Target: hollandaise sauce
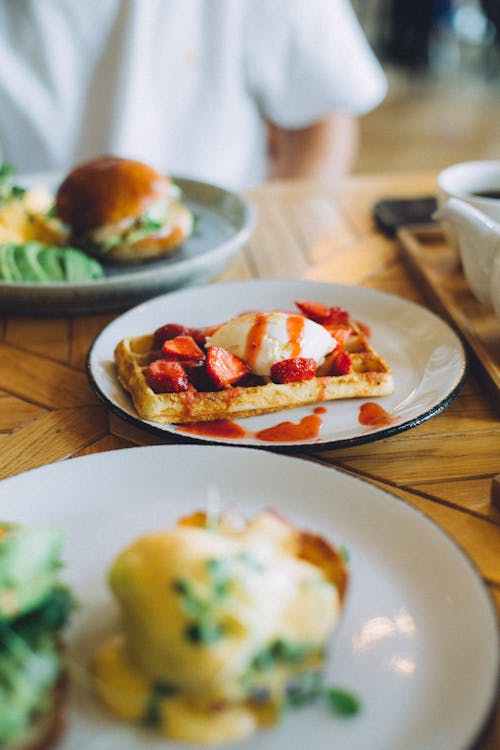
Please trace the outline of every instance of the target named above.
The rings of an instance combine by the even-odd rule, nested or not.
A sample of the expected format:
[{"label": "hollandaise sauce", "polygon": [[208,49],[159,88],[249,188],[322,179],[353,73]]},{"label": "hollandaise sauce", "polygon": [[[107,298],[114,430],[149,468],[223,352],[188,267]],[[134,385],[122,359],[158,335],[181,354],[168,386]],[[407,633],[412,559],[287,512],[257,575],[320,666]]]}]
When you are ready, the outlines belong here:
[{"label": "hollandaise sauce", "polygon": [[109,573],[110,586],[121,608],[122,630],[103,644],[94,661],[95,688],[105,705],[123,720],[150,727],[171,738],[208,744],[243,738],[262,726],[276,722],[286,706],[298,704],[318,692],[328,639],[338,620],[347,576],[342,558],[325,541],[296,529],[275,514],[267,511],[244,525],[198,513],[180,522],[173,530],[141,537],[118,556]]}]

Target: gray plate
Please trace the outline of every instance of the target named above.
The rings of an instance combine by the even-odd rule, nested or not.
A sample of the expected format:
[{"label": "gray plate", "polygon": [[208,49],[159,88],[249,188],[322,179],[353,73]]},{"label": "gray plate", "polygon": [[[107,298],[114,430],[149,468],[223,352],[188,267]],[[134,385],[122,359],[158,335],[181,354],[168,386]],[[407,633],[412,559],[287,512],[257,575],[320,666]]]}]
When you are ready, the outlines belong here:
[{"label": "gray plate", "polygon": [[[199,218],[198,229],[172,256],[140,265],[106,266],[106,278],[79,283],[44,283],[0,282],[0,312],[12,311],[23,314],[72,314],[91,313],[126,308],[162,293],[182,287],[207,282],[220,273],[232,256],[241,248],[253,231],[256,215],[254,206],[241,195],[211,184],[183,178],[171,177],[183,192],[183,200]],[[54,175],[39,175],[18,180],[27,186],[45,185],[51,189],[57,187],[58,181]]]}]

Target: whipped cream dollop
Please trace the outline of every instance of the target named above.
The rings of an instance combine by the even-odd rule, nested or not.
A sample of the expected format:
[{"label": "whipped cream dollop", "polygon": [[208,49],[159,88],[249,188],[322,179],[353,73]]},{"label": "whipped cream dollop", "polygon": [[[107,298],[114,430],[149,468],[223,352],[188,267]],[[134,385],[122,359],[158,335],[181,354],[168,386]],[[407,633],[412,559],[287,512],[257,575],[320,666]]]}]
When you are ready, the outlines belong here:
[{"label": "whipped cream dollop", "polygon": [[219,327],[215,333],[207,339],[207,346],[220,345],[247,362],[254,374],[265,376],[269,376],[273,364],[286,359],[301,357],[314,359],[319,366],[324,360],[325,356],[335,348],[337,341],[323,326],[301,315],[274,311],[269,313],[249,312],[234,318]]}]

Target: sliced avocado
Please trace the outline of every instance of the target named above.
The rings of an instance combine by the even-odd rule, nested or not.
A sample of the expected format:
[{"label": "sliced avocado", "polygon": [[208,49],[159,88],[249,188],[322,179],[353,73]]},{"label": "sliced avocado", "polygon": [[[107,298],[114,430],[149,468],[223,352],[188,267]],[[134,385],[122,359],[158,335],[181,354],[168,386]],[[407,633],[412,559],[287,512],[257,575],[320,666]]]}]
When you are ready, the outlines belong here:
[{"label": "sliced avocado", "polygon": [[63,532],[57,529],[26,529],[20,524],[0,521],[0,748],[19,749],[24,747],[32,729],[50,713],[57,698],[55,689],[63,669],[60,647],[60,634],[74,605],[74,599],[69,589],[58,580]]},{"label": "sliced avocado", "polygon": [[32,722],[49,710],[54,699],[53,688],[58,680],[61,670],[61,662],[55,638],[47,632],[38,648],[34,649],[18,636],[0,637],[0,747],[15,747],[17,743],[22,741]]},{"label": "sliced avocado", "polygon": [[15,258],[19,270],[22,276],[22,280],[28,282],[44,282],[52,280],[51,276],[45,269],[40,261],[43,256],[45,249],[45,245],[34,241],[15,246]]},{"label": "sliced avocado", "polygon": [[15,257],[15,245],[11,243],[6,243],[0,246],[0,278],[6,281],[22,281],[22,275],[17,265]]},{"label": "sliced avocado", "polygon": [[70,282],[77,282],[92,279],[97,279],[103,277],[104,273],[102,267],[98,261],[88,256],[79,250],[72,248],[64,248],[62,258],[64,265],[66,280]]},{"label": "sliced avocado", "polygon": [[0,523],[0,619],[13,619],[35,608],[46,598],[56,582],[58,570],[61,566],[60,557],[63,541],[63,532],[58,529],[28,529]]},{"label": "sliced avocado", "polygon": [[61,256],[62,252],[61,248],[42,246],[38,258],[39,265],[43,270],[45,276],[44,280],[52,282],[61,281],[65,281],[64,267]]},{"label": "sliced avocado", "polygon": [[14,248],[13,259],[21,276],[24,281],[39,281],[35,263],[32,258],[36,255],[33,246],[29,252],[27,248],[32,243],[28,243],[24,246],[16,245]]},{"label": "sliced avocado", "polygon": [[0,643],[5,636],[15,635],[23,639],[33,648],[37,648],[46,636],[47,631],[54,633],[64,628],[75,605],[75,600],[70,590],[62,584],[57,584],[38,607],[10,621],[0,619]]},{"label": "sliced avocado", "polygon": [[77,282],[101,278],[105,275],[100,263],[76,248],[66,247],[49,246],[35,241],[16,245],[11,243],[0,244],[0,280],[15,282]]}]

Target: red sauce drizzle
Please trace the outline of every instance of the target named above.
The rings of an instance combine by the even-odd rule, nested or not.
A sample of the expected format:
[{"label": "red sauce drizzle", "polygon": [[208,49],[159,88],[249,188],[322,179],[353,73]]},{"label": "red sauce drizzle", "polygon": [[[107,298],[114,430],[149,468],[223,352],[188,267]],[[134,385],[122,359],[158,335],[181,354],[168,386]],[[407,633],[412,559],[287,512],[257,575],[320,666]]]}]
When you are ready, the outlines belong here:
[{"label": "red sauce drizzle", "polygon": [[395,421],[393,417],[378,404],[373,402],[367,402],[360,405],[359,416],[359,423],[365,426],[377,427],[389,425]]},{"label": "red sauce drizzle", "polygon": [[192,416],[192,412],[194,404],[197,399],[197,392],[194,388],[190,387],[187,391],[181,393],[181,397],[183,401],[186,413],[186,415]]},{"label": "red sauce drizzle", "polygon": [[287,335],[291,345],[290,358],[300,357],[303,334],[305,323],[305,319],[303,316],[295,315],[290,315],[287,319]]},{"label": "red sauce drizzle", "polygon": [[324,406],[318,406],[313,409],[315,414],[324,414],[327,412],[327,408]]},{"label": "red sauce drizzle", "polygon": [[254,323],[250,329],[247,338],[245,353],[243,358],[249,365],[253,369],[262,347],[263,340],[267,326],[267,314],[256,314]]},{"label": "red sauce drizzle", "polygon": [[272,427],[261,430],[255,434],[255,439],[270,442],[291,442],[303,440],[308,440],[318,436],[322,424],[322,420],[316,413],[302,418],[298,424],[287,421],[278,424]]},{"label": "red sauce drizzle", "polygon": [[176,426],[176,431],[189,433],[190,434],[208,437],[229,438],[242,438],[247,436],[247,432],[239,425],[231,420],[215,420],[217,421],[189,423]]}]

